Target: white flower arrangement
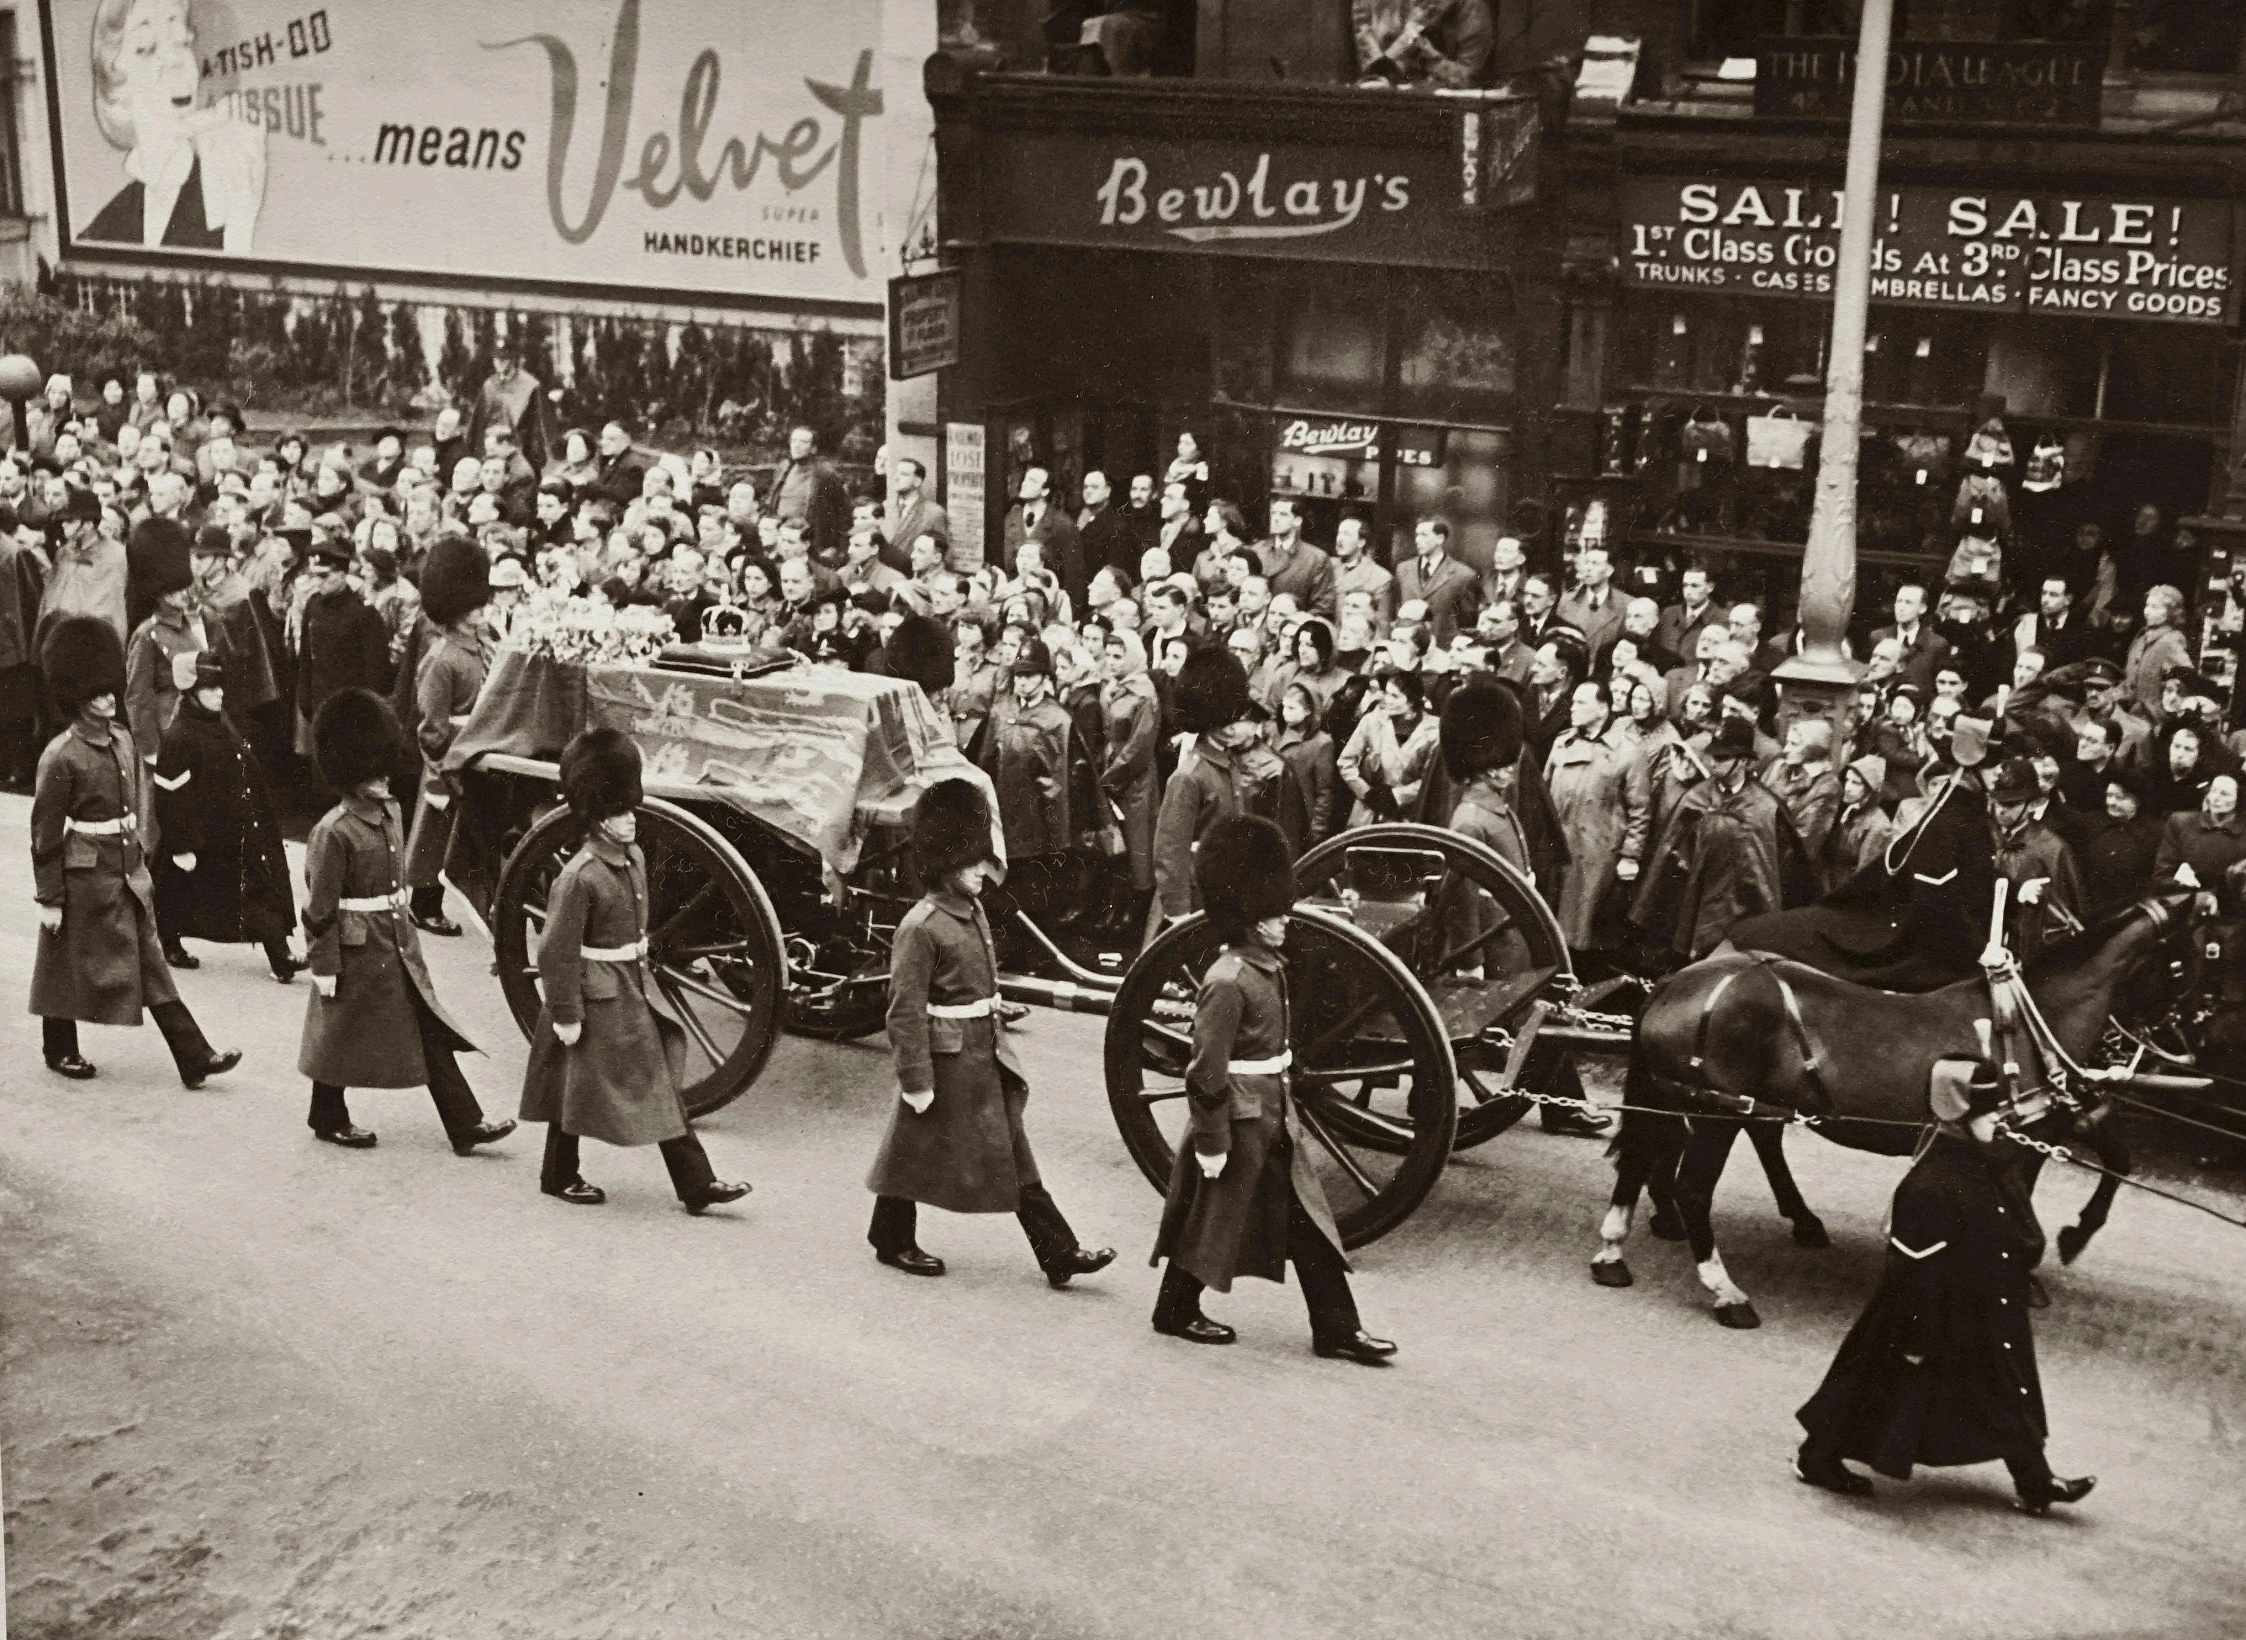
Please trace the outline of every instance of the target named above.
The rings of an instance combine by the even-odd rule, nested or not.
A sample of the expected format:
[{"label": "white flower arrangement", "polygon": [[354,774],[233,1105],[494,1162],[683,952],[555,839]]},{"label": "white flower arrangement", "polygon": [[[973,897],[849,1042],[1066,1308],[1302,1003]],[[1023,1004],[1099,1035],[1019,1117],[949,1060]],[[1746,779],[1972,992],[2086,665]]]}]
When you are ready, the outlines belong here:
[{"label": "white flower arrangement", "polygon": [[581,665],[647,665],[675,641],[675,625],[668,614],[652,606],[628,605],[619,610],[600,598],[567,595],[554,587],[535,587],[516,612],[507,633],[506,646],[528,654]]}]

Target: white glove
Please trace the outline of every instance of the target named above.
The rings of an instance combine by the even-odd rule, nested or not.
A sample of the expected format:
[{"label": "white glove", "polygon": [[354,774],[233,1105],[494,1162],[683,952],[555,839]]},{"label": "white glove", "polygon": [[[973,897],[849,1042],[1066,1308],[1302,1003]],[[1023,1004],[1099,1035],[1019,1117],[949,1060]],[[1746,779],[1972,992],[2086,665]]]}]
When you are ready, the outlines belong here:
[{"label": "white glove", "polygon": [[60,932],[64,917],[64,908],[59,905],[40,905],[38,912],[40,924],[45,932],[52,934]]},{"label": "white glove", "polygon": [[1229,1152],[1210,1154],[1195,1151],[1195,1158],[1204,1177],[1213,1181],[1221,1176],[1229,1159]]},{"label": "white glove", "polygon": [[175,653],[170,658],[170,672],[174,689],[182,694],[194,690],[199,651],[188,650]]},{"label": "white glove", "polygon": [[173,863],[181,872],[191,873],[195,871],[198,863],[196,855],[191,851],[173,856]]},{"label": "white glove", "polygon": [[446,792],[425,790],[422,794],[424,800],[433,811],[442,811],[450,807],[451,795]]},{"label": "white glove", "polygon": [[336,993],[338,975],[322,975],[314,974],[311,979],[316,992],[321,998],[332,1000]]},{"label": "white glove", "polygon": [[933,1087],[917,1093],[900,1089],[900,1097],[916,1115],[923,1114],[931,1107],[934,1097]]},{"label": "white glove", "polygon": [[2177,866],[2173,879],[2180,885],[2189,888],[2197,888],[2201,886],[2195,870],[2187,860]]},{"label": "white glove", "polygon": [[2024,881],[2019,887],[2017,896],[2021,904],[2031,906],[2039,905],[2050,879],[2045,876]]},{"label": "white glove", "polygon": [[557,1039],[566,1047],[575,1046],[582,1036],[582,1022],[563,1023],[555,1022],[552,1028]]},{"label": "white glove", "polygon": [[1639,874],[1639,862],[1630,858],[1623,858],[1617,861],[1616,874],[1618,881],[1631,882],[1636,880]]}]

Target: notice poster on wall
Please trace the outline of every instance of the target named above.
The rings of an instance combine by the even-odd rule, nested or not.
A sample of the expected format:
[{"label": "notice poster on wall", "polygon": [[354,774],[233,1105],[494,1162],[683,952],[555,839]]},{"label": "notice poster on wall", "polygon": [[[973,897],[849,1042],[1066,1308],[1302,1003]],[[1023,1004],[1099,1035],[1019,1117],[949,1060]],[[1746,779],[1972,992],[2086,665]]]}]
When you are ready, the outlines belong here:
[{"label": "notice poster on wall", "polygon": [[[2037,194],[2002,189],[1897,187],[1878,191],[1872,264],[1872,301],[1911,306],[2226,326],[2236,313],[2237,289],[2231,206],[2227,200]],[[1829,299],[1838,262],[1842,196],[1832,183],[1648,177],[1625,179],[1621,187],[1623,278],[1640,286]]]},{"label": "notice poster on wall", "polygon": [[955,542],[981,544],[986,530],[987,444],[985,428],[979,423],[950,422],[945,425],[945,505]]},{"label": "notice poster on wall", "polygon": [[390,275],[703,294],[880,309],[879,158],[883,89],[874,79],[878,0],[829,0],[817,6],[693,7],[674,0],[388,0],[381,6],[278,0],[42,0],[61,236],[66,254],[86,260]]}]

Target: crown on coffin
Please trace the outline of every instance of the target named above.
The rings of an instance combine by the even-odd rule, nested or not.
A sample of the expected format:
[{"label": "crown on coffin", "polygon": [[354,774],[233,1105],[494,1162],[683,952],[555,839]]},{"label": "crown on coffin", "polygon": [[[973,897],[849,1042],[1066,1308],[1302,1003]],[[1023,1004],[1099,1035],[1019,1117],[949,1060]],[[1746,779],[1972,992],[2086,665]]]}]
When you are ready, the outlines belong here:
[{"label": "crown on coffin", "polygon": [[747,648],[750,644],[751,615],[749,611],[729,601],[712,607],[704,613],[701,623],[702,642],[705,647],[720,648]]}]

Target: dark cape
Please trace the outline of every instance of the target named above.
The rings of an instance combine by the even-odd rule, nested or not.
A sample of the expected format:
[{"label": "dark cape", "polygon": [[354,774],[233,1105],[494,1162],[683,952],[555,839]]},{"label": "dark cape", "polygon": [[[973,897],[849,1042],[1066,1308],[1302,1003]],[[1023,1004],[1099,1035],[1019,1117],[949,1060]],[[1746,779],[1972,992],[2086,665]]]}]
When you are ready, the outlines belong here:
[{"label": "dark cape", "polygon": [[1730,932],[1731,945],[1791,959],[1856,984],[1897,992],[1926,992],[1976,975],[1986,942],[1995,875],[1985,802],[1978,789],[1953,781],[1909,830],[1896,836],[1884,854],[1830,894],[1809,905],[1740,920]]},{"label": "dark cape", "polygon": [[2047,1427],[2029,1319],[2027,1277],[2032,1254],[2019,1208],[2006,1198],[1990,1165],[1970,1140],[1941,1133],[1905,1178],[1893,1200],[1887,1262],[1879,1287],[1845,1339],[1821,1387],[1796,1415],[1813,1443],[1833,1456],[1867,1463],[1881,1474],[1908,1480],[1914,1465],[1951,1466],[2035,1455],[2045,1442]]}]

